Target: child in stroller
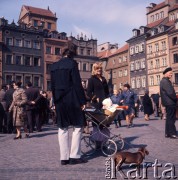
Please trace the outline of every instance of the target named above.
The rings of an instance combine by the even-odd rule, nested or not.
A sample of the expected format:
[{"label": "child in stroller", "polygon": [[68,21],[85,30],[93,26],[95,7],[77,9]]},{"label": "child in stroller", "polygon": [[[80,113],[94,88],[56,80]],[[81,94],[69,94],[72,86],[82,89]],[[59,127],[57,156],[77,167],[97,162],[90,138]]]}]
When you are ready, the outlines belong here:
[{"label": "child in stroller", "polygon": [[104,155],[110,156],[116,153],[117,151],[122,149],[124,145],[124,142],[120,135],[116,135],[110,132],[110,125],[118,114],[121,109],[119,109],[117,104],[112,104],[112,102],[110,98],[108,98],[103,101],[103,106],[102,110],[98,110],[92,107],[89,107],[85,109],[85,114],[87,121],[93,122],[92,123],[92,127],[90,128],[93,128],[90,135],[88,136],[83,136],[82,139],[82,150],[83,154],[89,155],[94,153],[96,149],[101,148],[102,151]]}]

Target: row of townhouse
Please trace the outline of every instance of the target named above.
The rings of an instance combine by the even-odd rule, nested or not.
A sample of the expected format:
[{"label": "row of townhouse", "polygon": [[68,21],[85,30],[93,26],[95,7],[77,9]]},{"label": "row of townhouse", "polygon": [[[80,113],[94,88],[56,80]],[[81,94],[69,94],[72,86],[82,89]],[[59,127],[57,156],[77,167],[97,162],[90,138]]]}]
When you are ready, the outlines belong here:
[{"label": "row of townhouse", "polygon": [[23,85],[28,81],[31,81],[35,87],[38,87],[45,90],[50,90],[51,85],[50,74],[50,66],[61,58],[62,51],[67,47],[68,41],[72,41],[77,47],[77,55],[76,60],[78,63],[82,79],[85,81],[91,76],[91,70],[93,63],[98,62],[97,53],[97,41],[91,37],[91,39],[87,39],[87,37],[82,34],[76,38],[72,36],[67,37],[67,34],[64,32],[59,33],[57,30],[57,19],[56,14],[49,9],[44,9],[28,6],[22,6],[19,17],[18,24],[17,26],[13,21],[10,25],[5,18],[0,18],[0,84],[8,84],[13,80],[17,81],[21,81]]},{"label": "row of townhouse", "polygon": [[122,47],[113,52],[109,49],[100,50],[99,54],[103,53],[107,54],[105,58],[101,56],[97,56],[105,63],[105,75],[109,82],[112,87],[121,88],[124,83],[129,83],[134,90],[140,97],[144,95],[145,89],[149,89],[151,94],[158,93],[160,81],[164,75],[162,73],[165,68],[171,66],[173,69],[173,83],[177,92],[178,90],[178,0],[166,0],[158,4],[151,3],[149,7],[147,7],[147,24],[137,29],[133,29],[133,36],[125,42],[128,42]]}]

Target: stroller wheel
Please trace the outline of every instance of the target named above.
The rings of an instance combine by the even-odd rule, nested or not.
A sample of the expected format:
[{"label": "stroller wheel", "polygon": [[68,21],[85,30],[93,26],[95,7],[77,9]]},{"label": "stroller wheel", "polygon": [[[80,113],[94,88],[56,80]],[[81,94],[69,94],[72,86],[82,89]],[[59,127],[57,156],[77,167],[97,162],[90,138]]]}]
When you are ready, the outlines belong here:
[{"label": "stroller wheel", "polygon": [[116,144],[113,140],[109,139],[108,140],[103,142],[101,146],[102,153],[107,156],[113,156],[117,151],[117,145]]},{"label": "stroller wheel", "polygon": [[112,140],[116,143],[117,147],[117,151],[121,151],[124,147],[124,141],[122,137],[119,136],[121,135],[117,135],[113,137]]},{"label": "stroller wheel", "polygon": [[96,142],[93,140],[92,140],[91,136],[83,136],[81,140],[81,151],[83,155],[87,155],[88,156],[94,154],[96,150]]}]

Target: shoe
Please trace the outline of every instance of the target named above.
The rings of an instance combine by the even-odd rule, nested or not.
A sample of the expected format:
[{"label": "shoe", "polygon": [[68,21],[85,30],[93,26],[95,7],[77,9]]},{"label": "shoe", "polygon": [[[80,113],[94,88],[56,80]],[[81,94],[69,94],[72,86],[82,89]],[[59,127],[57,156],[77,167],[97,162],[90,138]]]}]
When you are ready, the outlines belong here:
[{"label": "shoe", "polygon": [[61,165],[65,165],[69,164],[69,160],[61,160]]},{"label": "shoe", "polygon": [[17,137],[14,137],[14,140],[21,139],[23,137],[21,135]]},{"label": "shoe", "polygon": [[29,134],[25,134],[25,138],[29,138]]},{"label": "shoe", "polygon": [[178,136],[174,135],[170,135],[169,138],[174,139],[178,139]]},{"label": "shoe", "polygon": [[69,163],[71,165],[79,164],[83,163],[87,163],[88,161],[84,159],[80,158],[70,158]]}]

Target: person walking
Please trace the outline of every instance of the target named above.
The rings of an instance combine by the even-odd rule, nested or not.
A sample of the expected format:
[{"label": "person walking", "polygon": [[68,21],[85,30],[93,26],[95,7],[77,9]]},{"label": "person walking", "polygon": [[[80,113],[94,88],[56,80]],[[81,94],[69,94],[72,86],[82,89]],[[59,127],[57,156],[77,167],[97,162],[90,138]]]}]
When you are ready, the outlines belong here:
[{"label": "person walking", "polygon": [[149,91],[147,90],[145,90],[145,95],[143,97],[142,102],[144,111],[145,119],[147,122],[149,119],[149,117],[152,113],[153,115],[153,110],[151,98],[149,96]]},{"label": "person walking", "polygon": [[[20,139],[22,138],[21,133],[21,127],[24,127],[24,121],[25,121],[24,117],[25,109],[25,105],[27,102],[27,97],[24,90],[21,88],[21,84],[23,84],[20,82],[15,82],[14,81],[13,86],[15,90],[13,94],[13,100],[11,105],[9,109],[10,113],[11,112],[13,108],[13,124],[16,128],[17,132],[16,137],[14,137],[14,140]],[[24,130],[26,134],[26,136],[28,136],[27,131],[28,130],[24,128]]]},{"label": "person walking", "polygon": [[4,100],[6,89],[6,85],[3,84],[1,89],[0,92],[0,132],[2,132],[6,133],[6,128],[7,130],[6,125],[7,125],[6,120],[5,107],[6,109],[6,101]]},{"label": "person walking", "polygon": [[137,100],[138,98],[136,94],[131,90],[130,89],[130,85],[128,84],[124,84],[124,91],[123,91],[120,103],[123,103],[123,105],[128,106],[128,109],[124,111],[126,116],[127,128],[133,127],[133,120],[135,116],[135,110],[134,110],[137,105]]},{"label": "person walking", "polygon": [[[72,44],[69,44],[68,48],[66,48],[62,54],[62,58],[51,66],[51,88],[54,100],[57,117],[57,124],[59,128],[58,133],[58,138],[60,150],[60,155],[61,165],[86,163],[86,160],[81,158],[81,137],[83,130],[83,128],[86,122],[83,111],[85,107],[86,101],[84,91],[82,85],[77,62],[73,59],[76,54],[76,46]],[[69,126],[73,126],[73,131],[71,145],[71,149],[69,146]]]},{"label": "person walking", "polygon": [[160,92],[162,105],[165,106],[166,110],[166,116],[165,133],[165,137],[168,138],[176,139],[177,137],[177,133],[175,124],[176,120],[176,109],[177,99],[175,91],[173,86],[171,82],[172,75],[173,75],[172,69],[170,66],[163,71],[163,74],[164,76],[160,82]]}]

